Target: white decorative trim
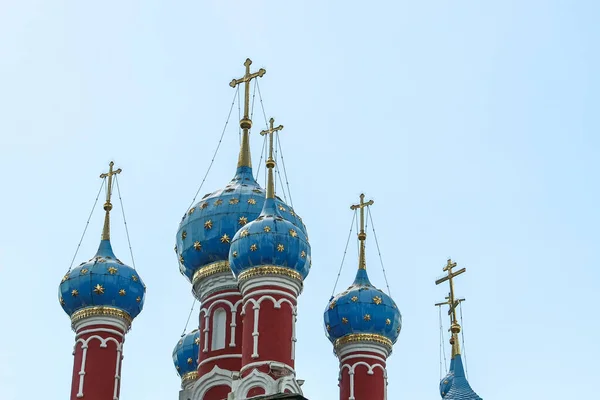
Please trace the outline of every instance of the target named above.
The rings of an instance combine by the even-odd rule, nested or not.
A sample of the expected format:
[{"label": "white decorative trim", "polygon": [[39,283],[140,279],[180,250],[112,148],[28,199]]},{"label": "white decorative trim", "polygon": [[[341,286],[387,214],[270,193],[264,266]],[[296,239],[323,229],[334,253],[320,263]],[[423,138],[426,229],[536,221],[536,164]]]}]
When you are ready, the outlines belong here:
[{"label": "white decorative trim", "polygon": [[215,365],[213,369],[208,373],[201,376],[194,384],[192,399],[197,400],[203,400],[207,392],[212,388],[218,386],[225,385],[231,388],[233,379],[233,372],[228,370],[222,369]]},{"label": "white decorative trim", "polygon": [[250,374],[240,380],[234,381],[232,390],[233,394],[233,399],[246,399],[249,391],[253,388],[259,387],[265,389],[265,395],[271,395],[285,392],[287,390],[294,394],[303,394],[301,389],[294,375],[286,375],[276,380],[267,374],[254,369]]},{"label": "white decorative trim", "polygon": [[[82,398],[84,395],[83,391],[84,385],[85,370],[87,358],[87,352],[89,344],[92,339],[98,339],[100,342],[100,348],[107,348],[107,343],[111,341],[115,342],[117,346],[117,365],[121,357],[122,347],[122,343],[116,339],[112,337],[104,338],[98,335],[93,335],[85,339],[80,338],[76,340],[74,347],[74,352],[76,352],[77,346],[78,343],[82,343],[82,358],[81,367],[79,373],[79,384],[77,396],[78,398]],[[117,376],[118,374],[118,368],[117,370]],[[115,385],[117,383],[115,379]]]},{"label": "white decorative trim", "polygon": [[346,361],[350,359],[359,358],[368,358],[377,360],[383,363],[384,363],[388,362],[384,358],[367,354],[353,354],[355,355],[350,355],[340,360],[340,363],[344,363]]},{"label": "white decorative trim", "polygon": [[282,277],[258,276],[258,277],[245,280],[240,284],[240,290],[243,295],[249,294],[252,289],[261,289],[267,286],[274,286],[289,290],[293,293],[298,297],[302,291],[302,283],[294,279]]},{"label": "white decorative trim", "polygon": [[88,317],[77,321],[73,323],[73,328],[76,333],[81,329],[86,328],[92,326],[102,325],[106,325],[114,327],[118,329],[122,332],[127,332],[129,328],[127,324],[123,319],[115,317],[107,316],[95,316],[91,317]]},{"label": "white decorative trim", "polygon": [[121,337],[122,339],[125,335],[120,331],[112,329],[104,328],[97,328],[93,329],[83,330],[76,333],[76,338],[86,334],[98,332],[101,332],[113,334]]},{"label": "white decorative trim", "polygon": [[208,341],[209,325],[209,321],[210,317],[209,314],[206,314],[205,317],[205,326],[202,332],[204,333],[204,347],[203,352],[208,352]]},{"label": "white decorative trim", "polygon": [[293,310],[292,322],[292,326],[291,351],[291,360],[295,360],[295,348],[297,339],[296,336],[296,324],[297,320],[296,315],[297,317],[297,311],[295,307]]},{"label": "white decorative trim", "polygon": [[263,365],[266,365],[270,367],[277,367],[286,369],[295,375],[295,371],[293,367],[284,363],[272,360],[267,360],[263,361],[259,361],[247,364],[240,370],[240,374],[241,374],[247,370],[253,368]]},{"label": "white decorative trim", "polygon": [[252,337],[253,335],[253,352],[251,357],[253,358],[257,358],[259,357],[258,350],[258,345],[259,333],[258,328],[259,324],[259,320],[260,304],[254,303],[253,309],[254,311],[254,323]]},{"label": "white decorative trim", "polygon": [[362,365],[367,366],[368,369],[367,372],[368,375],[374,375],[374,369],[379,368],[383,371],[384,383],[384,400],[388,399],[387,398],[387,371],[385,367],[380,364],[375,364],[371,365],[364,361],[360,361],[352,365],[344,364],[340,369],[340,377],[343,372],[345,368],[348,368],[350,391],[348,400],[355,400],[354,393],[354,379],[355,371],[357,366]]},{"label": "white decorative trim", "polygon": [[244,295],[245,296],[241,299],[245,302],[250,297],[257,295],[266,294],[279,295],[286,296],[290,298],[295,301],[297,300],[297,296],[296,296],[292,294],[287,291],[272,289],[260,289],[262,290],[258,290],[252,291]]},{"label": "white decorative trim", "polygon": [[215,361],[220,359],[233,358],[242,358],[242,354],[223,354],[225,355],[220,355],[211,357],[206,359],[199,363],[198,368],[198,369],[202,366],[210,362]]},{"label": "white decorative trim", "polygon": [[237,280],[230,271],[222,272],[200,280],[193,285],[192,290],[193,295],[201,302],[204,303],[206,298],[212,294],[224,290],[234,290],[238,288]]},{"label": "white decorative trim", "polygon": [[342,345],[338,348],[336,354],[338,358],[343,359],[347,355],[351,353],[366,353],[364,352],[374,353],[380,355],[384,358],[387,359],[390,354],[387,347],[383,345],[376,343],[368,343],[353,342]]},{"label": "white decorative trim", "polygon": [[[205,334],[203,352],[208,352],[208,333],[210,330],[210,315],[213,309],[219,304],[226,304],[229,308],[231,312],[231,316],[230,331],[231,337],[229,345],[231,348],[236,346],[235,340],[236,328],[235,316],[236,317],[238,307],[244,302],[240,299],[233,303],[225,299],[218,299],[210,304],[208,308],[202,308],[200,311],[200,317],[201,319],[203,314],[205,318],[205,328],[201,331]],[[229,293],[218,294],[212,297],[214,298],[232,296],[240,294],[235,292],[227,292]]]},{"label": "white decorative trim", "polygon": [[113,396],[113,400],[119,400],[118,393],[119,386],[120,380],[120,366],[121,350],[117,347],[117,352],[116,367]]},{"label": "white decorative trim", "polygon": [[241,292],[237,291],[231,291],[227,292],[219,292],[210,296],[206,297],[203,301],[203,304],[209,303],[213,300],[221,298],[228,297],[236,296],[241,297]]}]

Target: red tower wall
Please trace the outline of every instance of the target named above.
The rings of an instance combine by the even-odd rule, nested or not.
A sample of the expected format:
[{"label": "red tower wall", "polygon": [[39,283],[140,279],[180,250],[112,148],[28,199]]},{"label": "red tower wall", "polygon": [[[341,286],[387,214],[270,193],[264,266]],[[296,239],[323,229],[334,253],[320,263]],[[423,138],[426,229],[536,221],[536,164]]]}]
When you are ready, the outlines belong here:
[{"label": "red tower wall", "polygon": [[268,374],[272,369],[269,364],[280,367],[279,371],[269,373],[275,379],[286,373],[294,373],[295,331],[294,327],[296,316],[297,294],[288,288],[276,285],[263,278],[265,284],[259,283],[244,291],[243,320],[242,369],[241,377],[245,377],[255,369]]},{"label": "red tower wall", "polygon": [[83,399],[92,400],[113,400],[119,398],[120,390],[122,354],[122,349],[127,328],[123,322],[91,317],[88,321],[79,321],[76,330],[76,341],[74,349],[74,366],[72,379],[71,400]]},{"label": "red tower wall", "polygon": [[367,347],[361,349],[360,346],[355,344],[351,350],[345,352],[340,357],[340,375],[339,379],[340,395],[340,400],[383,400],[387,399],[387,383],[386,360],[387,356],[379,352],[373,352]]}]

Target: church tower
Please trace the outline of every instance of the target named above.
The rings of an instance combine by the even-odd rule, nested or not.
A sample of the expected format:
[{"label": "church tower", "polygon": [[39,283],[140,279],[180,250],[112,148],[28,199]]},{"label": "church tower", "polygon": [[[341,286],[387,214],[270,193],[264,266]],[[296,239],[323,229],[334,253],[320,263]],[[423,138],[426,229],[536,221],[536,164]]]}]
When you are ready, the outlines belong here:
[{"label": "church tower", "polygon": [[[266,193],[253,176],[250,148],[250,130],[252,126],[250,115],[250,83],[266,74],[265,68],[251,73],[252,60],[248,59],[244,63],[245,73],[241,78],[230,81],[230,87],[244,90],[244,114],[240,122],[242,133],[236,172],[232,180],[223,188],[207,194],[184,214],[178,229],[175,248],[179,260],[181,273],[191,282],[193,294],[201,303],[197,340],[198,356],[192,359],[192,365],[196,365],[197,374],[188,373],[182,381],[181,399],[206,400],[221,400],[226,398],[231,391],[235,381],[242,374],[243,356],[243,316],[242,293],[230,267],[230,248],[237,231],[247,229],[247,224],[260,216],[266,201]],[[273,203],[281,213],[280,217],[294,226],[296,231],[305,235],[306,228],[295,211],[276,196]],[[176,364],[182,372],[183,367],[178,360]]]},{"label": "church tower", "polygon": [[443,271],[448,275],[436,281],[436,286],[448,280],[450,289],[449,294],[445,302],[437,303],[436,306],[449,305],[450,327],[451,336],[450,341],[452,349],[452,355],[449,373],[440,381],[440,393],[443,400],[482,400],[471,388],[466,376],[462,361],[461,352],[458,334],[462,331],[456,316],[456,309],[464,299],[456,299],[454,291],[454,278],[462,273],[466,272],[466,267],[454,272],[451,270],[458,264],[449,259]]},{"label": "church tower", "polygon": [[76,334],[76,340],[74,348],[74,364],[70,399],[101,400],[119,400],[124,340],[134,318],[142,311],[146,288],[136,270],[122,263],[114,254],[110,240],[110,217],[113,176],[120,173],[121,169],[113,170],[114,163],[110,162],[109,172],[100,176],[106,179],[106,201],[104,205],[105,217],[101,240],[97,253],[92,259],[67,272],[59,286],[59,300],[62,307],[71,319],[71,325]]},{"label": "church tower", "polygon": [[358,269],[354,283],[346,290],[331,299],[324,314],[324,320],[327,336],[334,346],[334,352],[339,360],[339,378],[340,400],[387,400],[387,372],[386,368],[387,358],[391,355],[393,345],[397,340],[401,330],[402,318],[399,310],[392,298],[372,285],[367,274],[366,265],[366,255],[365,208],[373,204],[373,200],[366,202],[362,193],[359,204],[351,206],[352,210],[360,210],[360,231],[357,236],[360,242]]}]

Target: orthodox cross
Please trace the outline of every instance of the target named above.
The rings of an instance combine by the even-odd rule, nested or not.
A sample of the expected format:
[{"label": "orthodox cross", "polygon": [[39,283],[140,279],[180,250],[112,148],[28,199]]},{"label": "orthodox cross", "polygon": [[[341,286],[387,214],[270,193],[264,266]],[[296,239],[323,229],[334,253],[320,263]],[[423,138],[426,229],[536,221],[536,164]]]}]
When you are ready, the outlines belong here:
[{"label": "orthodox cross", "polygon": [[243,131],[239,157],[238,160],[238,167],[251,167],[251,160],[249,142],[249,134],[248,130],[252,127],[252,122],[249,116],[249,103],[250,81],[255,78],[263,76],[266,72],[266,70],[261,68],[258,72],[252,73],[250,71],[250,66],[252,62],[249,58],[245,61],[246,73],[241,79],[234,79],[230,82],[230,86],[234,88],[239,84],[244,83],[245,90],[244,105],[244,115],[240,122],[240,126]]},{"label": "orthodox cross", "polygon": [[121,168],[113,170],[114,163],[112,160],[109,164],[109,173],[101,173],[100,178],[104,179],[108,178],[107,182],[106,197],[106,201],[103,208],[106,211],[104,225],[102,235],[102,240],[110,240],[110,223],[109,214],[112,209],[111,197],[112,195],[112,185],[113,175],[121,174],[122,170]]},{"label": "orthodox cross", "polygon": [[262,135],[269,135],[269,154],[268,158],[266,162],[266,166],[269,170],[268,180],[267,185],[267,198],[274,198],[274,179],[272,170],[275,166],[275,161],[273,157],[274,140],[273,139],[274,133],[279,131],[283,129],[283,125],[280,125],[274,128],[274,117],[269,120],[270,126],[268,130],[263,130],[259,133]]},{"label": "orthodox cross", "polygon": [[252,124],[249,115],[249,101],[250,81],[255,78],[264,76],[266,70],[262,68],[257,71],[258,72],[252,73],[250,71],[250,66],[252,62],[249,58],[245,61],[244,65],[246,68],[246,73],[242,78],[238,79],[233,79],[230,83],[230,87],[235,88],[239,83],[244,83],[245,89],[244,116],[240,122],[240,126],[244,129],[250,129]]},{"label": "orthodox cross", "polygon": [[358,238],[360,242],[359,259],[359,269],[366,269],[365,244],[366,237],[365,226],[364,209],[374,203],[373,199],[367,202],[364,202],[364,194],[360,194],[360,203],[355,205],[351,205],[350,209],[353,210],[360,209],[360,231],[358,234]]},{"label": "orthodox cross", "polygon": [[460,347],[458,341],[458,333],[460,332],[461,328],[457,321],[456,314],[456,309],[461,302],[465,301],[465,299],[456,299],[454,292],[454,278],[462,273],[466,272],[466,268],[461,268],[460,270],[453,272],[452,269],[458,265],[450,259],[448,259],[446,266],[442,269],[448,275],[435,281],[436,286],[447,281],[449,282],[450,290],[448,297],[446,297],[446,302],[434,304],[437,306],[448,305],[449,309],[448,314],[451,320],[451,326],[449,330],[452,332],[452,336],[450,340],[452,347],[452,357],[460,353]]}]

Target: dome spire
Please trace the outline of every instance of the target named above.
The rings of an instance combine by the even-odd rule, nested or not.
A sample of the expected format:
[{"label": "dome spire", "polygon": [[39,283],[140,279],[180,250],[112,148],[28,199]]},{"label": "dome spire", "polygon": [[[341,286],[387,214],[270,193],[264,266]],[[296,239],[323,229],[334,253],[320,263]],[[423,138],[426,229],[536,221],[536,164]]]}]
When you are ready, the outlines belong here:
[{"label": "dome spire", "polygon": [[274,199],[275,197],[274,179],[273,170],[275,166],[275,161],[273,157],[274,140],[273,139],[274,133],[283,129],[283,125],[280,125],[274,128],[274,117],[269,120],[270,126],[268,130],[264,130],[259,133],[262,135],[269,135],[269,155],[266,164],[268,171],[267,191],[266,196],[267,199]]},{"label": "dome spire", "polygon": [[106,201],[103,207],[106,212],[105,217],[101,240],[110,240],[110,217],[109,215],[112,208],[111,198],[112,194],[112,183],[113,175],[119,174],[123,171],[121,168],[113,170],[114,163],[112,160],[109,164],[109,172],[101,174],[99,177],[103,179],[108,178],[106,193]]},{"label": "dome spire", "polygon": [[461,330],[461,326],[458,322],[456,315],[456,308],[464,299],[456,299],[454,292],[454,283],[453,279],[457,276],[467,271],[465,267],[455,272],[451,270],[458,265],[449,258],[446,265],[442,270],[448,275],[435,281],[436,285],[438,285],[448,280],[450,289],[449,294],[445,302],[437,303],[436,306],[447,305],[449,306],[449,312],[451,323],[450,330],[452,334],[450,341],[452,348],[452,359],[461,354],[458,336]]},{"label": "dome spire", "polygon": [[366,270],[365,244],[366,238],[365,226],[364,209],[374,203],[373,199],[365,203],[364,201],[365,195],[361,193],[360,198],[360,203],[349,207],[353,210],[360,209],[360,231],[358,234],[358,238],[360,242],[359,257],[359,270]]},{"label": "dome spire", "polygon": [[244,83],[245,92],[244,101],[244,115],[240,122],[240,126],[243,130],[241,146],[238,161],[238,167],[251,167],[251,160],[249,142],[249,130],[252,126],[252,122],[249,116],[250,90],[250,81],[257,77],[262,77],[266,72],[266,70],[262,68],[257,71],[259,72],[251,73],[250,70],[250,66],[252,62],[248,57],[244,64],[246,71],[244,76],[239,79],[234,79],[230,82],[230,86],[234,88],[239,84]]}]

